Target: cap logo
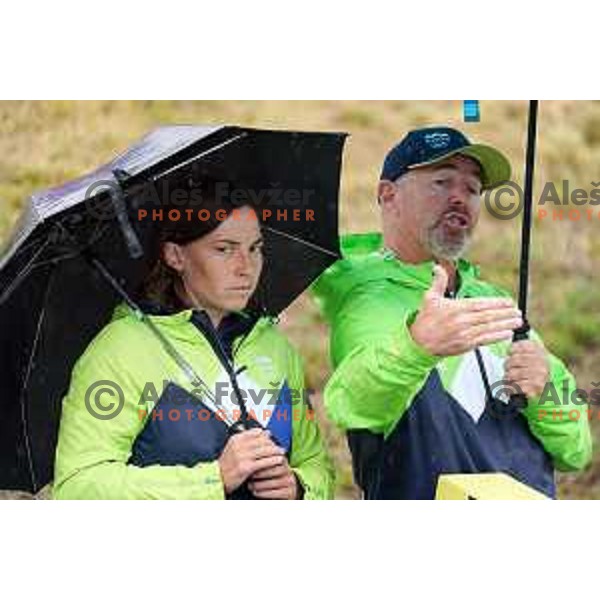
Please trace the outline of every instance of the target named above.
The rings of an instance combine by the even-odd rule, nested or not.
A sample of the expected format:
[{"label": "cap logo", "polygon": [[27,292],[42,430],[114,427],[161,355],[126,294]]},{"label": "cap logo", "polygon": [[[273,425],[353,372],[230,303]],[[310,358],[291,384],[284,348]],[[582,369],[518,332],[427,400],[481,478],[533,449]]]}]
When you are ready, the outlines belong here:
[{"label": "cap logo", "polygon": [[440,149],[448,147],[450,143],[450,135],[447,133],[432,133],[428,134],[425,134],[424,139],[427,145],[434,149]]}]

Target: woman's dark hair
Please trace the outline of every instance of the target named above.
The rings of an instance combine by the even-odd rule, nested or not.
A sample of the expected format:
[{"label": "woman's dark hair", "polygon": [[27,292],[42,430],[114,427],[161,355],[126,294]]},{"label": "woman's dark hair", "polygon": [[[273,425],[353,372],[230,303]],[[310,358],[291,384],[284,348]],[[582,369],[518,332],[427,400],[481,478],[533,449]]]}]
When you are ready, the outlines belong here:
[{"label": "woman's dark hair", "polygon": [[162,200],[162,220],[158,221],[151,267],[137,294],[140,300],[157,304],[168,310],[180,310],[183,306],[176,290],[176,284],[179,280],[179,274],[164,262],[162,251],[165,242],[173,242],[183,246],[209,234],[222,224],[233,212],[247,206],[255,208],[250,200],[251,196],[244,187],[226,182],[205,178],[200,182],[189,188],[190,200],[187,202]]}]

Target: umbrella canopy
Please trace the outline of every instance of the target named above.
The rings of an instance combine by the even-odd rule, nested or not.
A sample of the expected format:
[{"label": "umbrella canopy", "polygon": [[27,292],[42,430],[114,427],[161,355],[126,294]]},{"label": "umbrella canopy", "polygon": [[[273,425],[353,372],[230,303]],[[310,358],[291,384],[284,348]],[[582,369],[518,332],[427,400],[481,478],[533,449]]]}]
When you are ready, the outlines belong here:
[{"label": "umbrella canopy", "polygon": [[[265,267],[253,303],[273,316],[288,306],[313,280],[339,256],[338,223],[338,200],[342,150],[346,134],[273,131],[234,127],[173,126],[156,129],[110,163],[81,178],[31,197],[0,261],[0,489],[21,489],[35,492],[51,480],[61,400],[67,390],[72,366],[101,327],[107,323],[115,306],[122,298],[92,264],[99,262],[126,294],[133,294],[149,271],[149,250],[155,246],[157,222],[141,216],[144,209],[150,216],[166,195],[207,177],[225,182],[242,181],[257,200],[258,209],[272,212],[265,222]],[[155,193],[147,194],[149,181]]]}]

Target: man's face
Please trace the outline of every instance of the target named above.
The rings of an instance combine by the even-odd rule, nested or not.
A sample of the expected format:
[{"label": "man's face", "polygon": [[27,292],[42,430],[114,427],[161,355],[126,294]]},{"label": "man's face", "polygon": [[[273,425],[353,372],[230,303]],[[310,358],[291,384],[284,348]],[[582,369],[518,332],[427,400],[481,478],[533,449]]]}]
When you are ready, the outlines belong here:
[{"label": "man's face", "polygon": [[390,225],[410,237],[415,245],[431,258],[454,260],[463,254],[467,247],[479,218],[481,189],[480,168],[477,162],[460,154],[447,160],[437,164],[412,170],[394,183],[395,189],[394,193],[384,210],[384,218],[391,221]]}]

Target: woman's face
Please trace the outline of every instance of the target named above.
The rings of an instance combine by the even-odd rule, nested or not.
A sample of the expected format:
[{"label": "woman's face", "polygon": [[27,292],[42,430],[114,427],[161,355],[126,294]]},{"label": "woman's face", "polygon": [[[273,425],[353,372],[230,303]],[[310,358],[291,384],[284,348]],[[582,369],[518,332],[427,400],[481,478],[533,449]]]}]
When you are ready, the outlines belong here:
[{"label": "woman's face", "polygon": [[182,286],[180,292],[188,306],[200,306],[206,310],[216,325],[227,313],[243,310],[256,289],[263,265],[262,246],[263,242],[259,224],[253,209],[249,207],[243,207],[232,214],[216,229],[201,238],[183,246],[169,242],[164,245],[164,258],[167,264],[180,273]]}]

